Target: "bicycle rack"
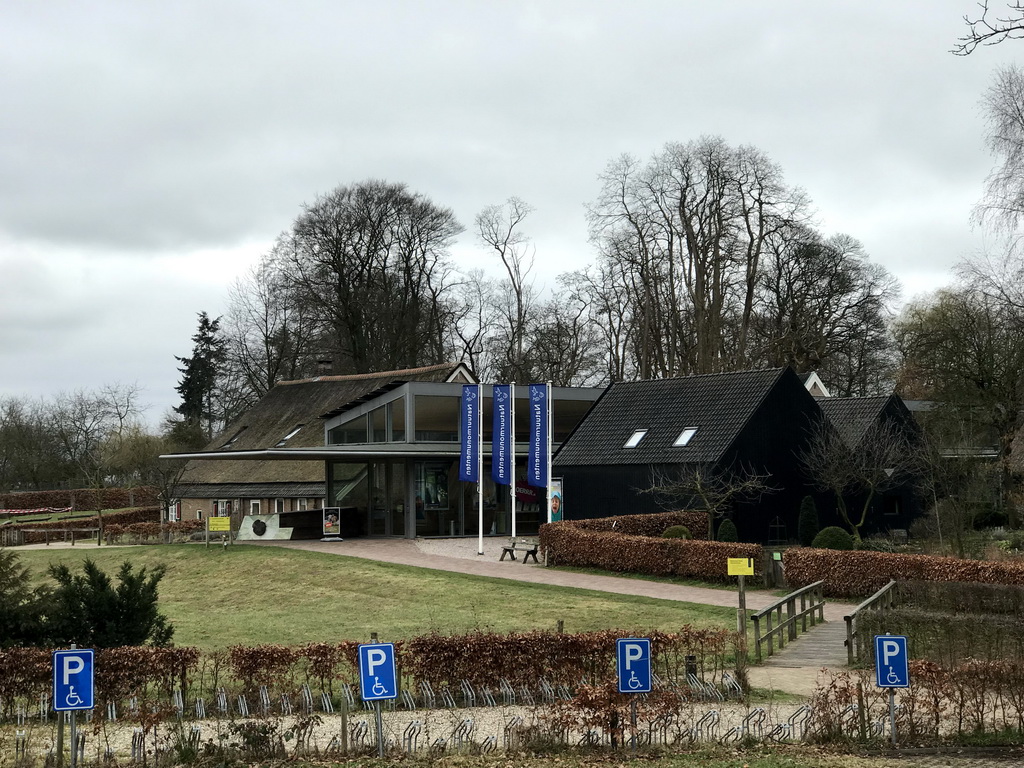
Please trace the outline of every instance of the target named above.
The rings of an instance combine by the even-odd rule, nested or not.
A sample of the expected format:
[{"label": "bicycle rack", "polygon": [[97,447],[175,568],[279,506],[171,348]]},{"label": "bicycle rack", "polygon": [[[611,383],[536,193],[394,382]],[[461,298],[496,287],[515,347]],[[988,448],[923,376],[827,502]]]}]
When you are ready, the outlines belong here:
[{"label": "bicycle rack", "polygon": [[106,716],[109,721],[117,721],[117,706],[115,701],[112,700],[107,703],[106,712]]},{"label": "bicycle rack", "polygon": [[485,738],[481,745],[481,752],[485,754],[493,752],[497,749],[497,736],[492,735]]},{"label": "bicycle rack", "polygon": [[201,727],[197,724],[191,725],[187,739],[188,743],[194,750],[198,750],[201,740]]},{"label": "bicycle rack", "polygon": [[601,742],[601,736],[596,729],[587,729],[583,734],[578,742],[578,746],[598,746]]},{"label": "bicycle rack", "polygon": [[536,704],[535,698],[527,686],[523,685],[520,689],[520,696],[522,704],[532,706]]},{"label": "bicycle rack", "polygon": [[483,705],[493,707],[497,706],[496,700],[488,687],[481,685],[479,689]]},{"label": "bicycle rack", "polygon": [[258,693],[261,709],[264,715],[268,715],[270,712],[271,706],[268,689],[266,685],[260,685],[258,691]]},{"label": "bicycle rack", "polygon": [[463,679],[460,684],[463,696],[464,705],[467,707],[477,707],[476,696],[471,684],[467,680]]},{"label": "bicycle rack", "polygon": [[724,701],[724,697],[714,684],[705,682],[692,673],[687,675],[687,680],[689,685],[705,698],[720,701]]},{"label": "bicycle rack", "polygon": [[742,729],[744,735],[751,735],[755,738],[760,739],[763,733],[763,725],[767,717],[766,711],[762,707],[758,707],[751,710],[742,721]]},{"label": "bicycle rack", "polygon": [[240,716],[245,717],[249,717],[249,710],[246,698],[243,693],[237,696],[237,711]]},{"label": "bicycle rack", "polygon": [[430,750],[433,753],[437,753],[444,752],[447,747],[447,740],[439,737],[432,744]]},{"label": "bicycle rack", "polygon": [[514,689],[510,684],[507,679],[503,678],[499,682],[499,691],[502,696],[503,704],[506,706],[514,706],[516,703],[516,694]]},{"label": "bicycle rack", "polygon": [[27,751],[28,741],[27,732],[23,730],[17,730],[15,736],[15,754],[16,762],[27,757]]},{"label": "bicycle rack", "polygon": [[352,724],[350,731],[350,742],[355,748],[359,749],[365,747],[367,736],[369,732],[368,723],[364,719]]},{"label": "bicycle rack", "polygon": [[766,739],[778,742],[784,742],[790,740],[792,733],[792,727],[789,722],[778,724],[766,735]]},{"label": "bicycle rack", "polygon": [[354,709],[355,707],[355,698],[353,694],[352,689],[349,684],[343,683],[340,687],[343,695],[348,705],[349,710]]},{"label": "bicycle rack", "polygon": [[722,672],[722,685],[725,690],[726,696],[731,695],[741,699],[745,693],[742,688],[732,675],[727,672]]},{"label": "bicycle rack", "polygon": [[136,727],[132,733],[131,756],[131,761],[141,763],[145,757],[145,735],[143,729]]},{"label": "bicycle rack", "polygon": [[518,745],[521,740],[521,734],[519,730],[523,721],[522,717],[517,715],[510,718],[505,724],[503,730],[503,742],[506,750]]},{"label": "bicycle rack", "polygon": [[839,714],[839,720],[844,731],[849,731],[852,733],[856,733],[859,727],[859,722],[858,717],[859,709],[858,705],[851,704],[845,707]]},{"label": "bicycle rack", "polygon": [[557,688],[557,693],[558,697],[565,701],[569,701],[572,700],[573,696],[571,692],[567,686],[563,685],[559,685]]},{"label": "bicycle rack", "polygon": [[720,740],[720,743],[724,745],[733,742],[737,742],[742,738],[743,732],[741,726],[734,726],[727,731]]},{"label": "bicycle rack", "polygon": [[312,693],[307,683],[303,683],[300,690],[301,702],[304,715],[312,715],[314,711],[314,706]]},{"label": "bicycle rack", "polygon": [[666,713],[653,718],[648,725],[648,743],[652,744],[657,743],[668,744],[668,731],[674,720],[674,716],[670,713]]},{"label": "bicycle rack", "polygon": [[282,715],[289,716],[293,714],[293,708],[290,699],[286,693],[281,693],[280,708]]},{"label": "bicycle rack", "polygon": [[183,717],[184,707],[183,695],[180,689],[175,689],[172,693],[172,706],[177,717],[179,718]]},{"label": "bicycle rack", "polygon": [[16,724],[19,726],[24,725],[27,719],[27,711],[23,705],[18,705],[16,712]]},{"label": "bicycle rack", "polygon": [[219,687],[216,694],[217,704],[217,710],[221,716],[227,716],[229,713],[228,700],[224,687]]},{"label": "bicycle rack", "polygon": [[542,678],[538,681],[542,697],[545,703],[552,704],[555,702],[556,695],[554,690],[547,681]]},{"label": "bicycle rack", "polygon": [[412,752],[416,751],[418,744],[418,740],[422,732],[422,723],[418,720],[413,720],[405,728],[403,734],[403,749],[407,752]]},{"label": "bicycle rack", "polygon": [[452,739],[453,747],[460,748],[467,742],[472,742],[472,735],[475,729],[475,724],[472,719],[466,718],[453,731]]},{"label": "bicycle rack", "polygon": [[692,740],[697,741],[703,739],[714,740],[720,719],[718,710],[709,710],[695,723],[691,730]]},{"label": "bicycle rack", "polygon": [[418,682],[420,694],[425,708],[431,709],[436,707],[436,696],[430,684],[425,680]]},{"label": "bicycle rack", "polygon": [[196,718],[201,719],[206,719],[207,715],[206,713],[205,700],[201,698],[197,698],[194,703],[194,709]]},{"label": "bicycle rack", "polygon": [[444,706],[453,709],[457,707],[454,697],[453,697],[449,688],[446,686],[441,688],[441,693],[442,701]]},{"label": "bicycle rack", "polygon": [[76,763],[81,766],[85,760],[86,732],[80,731],[77,734],[77,744],[72,746],[73,749],[77,755],[77,759]]},{"label": "bicycle rack", "polygon": [[799,739],[803,740],[807,734],[813,710],[809,705],[804,704],[792,713],[787,721],[791,729],[791,733],[797,733]]},{"label": "bicycle rack", "polygon": [[401,693],[401,697],[403,705],[406,709],[412,711],[416,710],[416,703],[410,691],[406,689],[402,689]]},{"label": "bicycle rack", "polygon": [[39,717],[42,722],[47,722],[49,714],[49,696],[46,694],[41,694],[39,702]]}]

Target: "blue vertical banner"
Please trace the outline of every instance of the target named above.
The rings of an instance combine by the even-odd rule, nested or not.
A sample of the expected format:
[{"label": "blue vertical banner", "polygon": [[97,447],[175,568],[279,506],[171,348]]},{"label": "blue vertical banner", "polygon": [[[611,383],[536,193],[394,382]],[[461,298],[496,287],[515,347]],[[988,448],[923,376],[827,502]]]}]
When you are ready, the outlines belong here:
[{"label": "blue vertical banner", "polygon": [[510,485],[514,472],[514,426],[512,422],[512,398],[511,385],[493,385],[492,468],[492,478],[496,484]]},{"label": "blue vertical banner", "polygon": [[548,389],[546,384],[530,384],[529,389],[529,446],[527,458],[527,483],[535,487],[548,487],[548,430],[549,408]]},{"label": "blue vertical banner", "polygon": [[479,482],[479,425],[481,410],[478,394],[478,385],[463,385],[460,407],[461,414],[460,425],[460,449],[459,480],[469,482]]}]

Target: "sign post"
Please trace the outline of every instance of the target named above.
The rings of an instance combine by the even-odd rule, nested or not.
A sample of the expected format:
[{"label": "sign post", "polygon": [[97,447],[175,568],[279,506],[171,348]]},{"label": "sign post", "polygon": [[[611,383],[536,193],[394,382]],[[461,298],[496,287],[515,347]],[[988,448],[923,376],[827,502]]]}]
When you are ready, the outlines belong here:
[{"label": "sign post", "polygon": [[745,666],[747,646],[746,640],[747,616],[745,593],[745,576],[754,576],[753,558],[727,558],[727,575],[738,575],[738,590],[737,631],[740,636],[740,652],[737,657],[738,663]]},{"label": "sign post", "polygon": [[[620,693],[638,694],[652,692],[652,674],[651,643],[650,639],[640,638],[627,638],[616,640],[616,650],[618,689]],[[636,717],[636,700],[634,696],[631,700],[631,708],[632,748],[636,752],[637,744]]]},{"label": "sign post", "polygon": [[365,701],[374,702],[377,735],[378,753],[380,757],[384,756],[383,728],[380,704],[382,700],[398,698],[394,643],[375,643],[373,644],[363,644],[358,647],[361,697]]},{"label": "sign post", "polygon": [[53,651],[53,678],[52,697],[54,710],[60,713],[67,711],[71,712],[70,734],[71,744],[71,768],[77,768],[77,740],[76,713],[80,710],[90,710],[94,708],[94,651],[90,649],[78,649],[73,647],[71,651]]},{"label": "sign post", "polygon": [[206,517],[206,539],[205,544],[208,549],[209,545],[209,533],[216,532],[227,533],[227,541],[230,542],[231,538],[231,518],[228,516],[217,516],[213,517]]},{"label": "sign post", "polygon": [[909,688],[909,662],[906,636],[880,635],[874,637],[875,645],[876,687],[888,688],[889,700],[891,737],[894,747],[897,742],[895,711],[895,688]]}]

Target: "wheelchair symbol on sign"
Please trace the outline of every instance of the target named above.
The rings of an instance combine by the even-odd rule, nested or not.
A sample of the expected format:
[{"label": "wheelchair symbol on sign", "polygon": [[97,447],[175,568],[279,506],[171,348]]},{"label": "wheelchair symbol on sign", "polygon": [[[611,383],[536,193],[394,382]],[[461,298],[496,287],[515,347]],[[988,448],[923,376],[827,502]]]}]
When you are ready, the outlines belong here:
[{"label": "wheelchair symbol on sign", "polygon": [[382,696],[388,693],[387,689],[384,685],[379,682],[379,677],[374,676],[374,684],[371,689],[373,695],[378,696]]},{"label": "wheelchair symbol on sign", "polygon": [[889,670],[887,677],[887,682],[893,685],[895,685],[901,682],[900,677],[893,669],[890,665]]},{"label": "wheelchair symbol on sign", "polygon": [[643,687],[643,683],[636,676],[635,671],[630,670],[630,679],[626,682],[629,688],[634,690]]},{"label": "wheelchair symbol on sign", "polygon": [[69,691],[65,701],[68,707],[75,707],[84,703],[84,700],[75,693],[74,686],[69,686]]}]

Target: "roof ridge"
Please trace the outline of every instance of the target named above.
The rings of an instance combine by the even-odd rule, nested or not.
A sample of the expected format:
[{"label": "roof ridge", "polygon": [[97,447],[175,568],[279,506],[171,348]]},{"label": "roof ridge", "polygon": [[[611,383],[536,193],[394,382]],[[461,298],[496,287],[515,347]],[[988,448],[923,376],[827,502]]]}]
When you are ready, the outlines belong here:
[{"label": "roof ridge", "polygon": [[624,384],[633,384],[659,382],[674,380],[688,380],[706,378],[756,374],[777,373],[785,370],[789,366],[777,366],[779,367],[749,369],[734,371],[722,371],[709,373],[676,375],[658,378],[641,379],[629,381],[612,382],[613,385]]},{"label": "roof ridge", "polygon": [[433,371],[457,368],[461,363],[444,363],[425,366],[388,371],[370,372],[352,374],[319,376],[305,379],[280,381],[274,386],[282,386],[318,382],[350,381],[383,378],[392,378],[405,375],[425,373]]}]

